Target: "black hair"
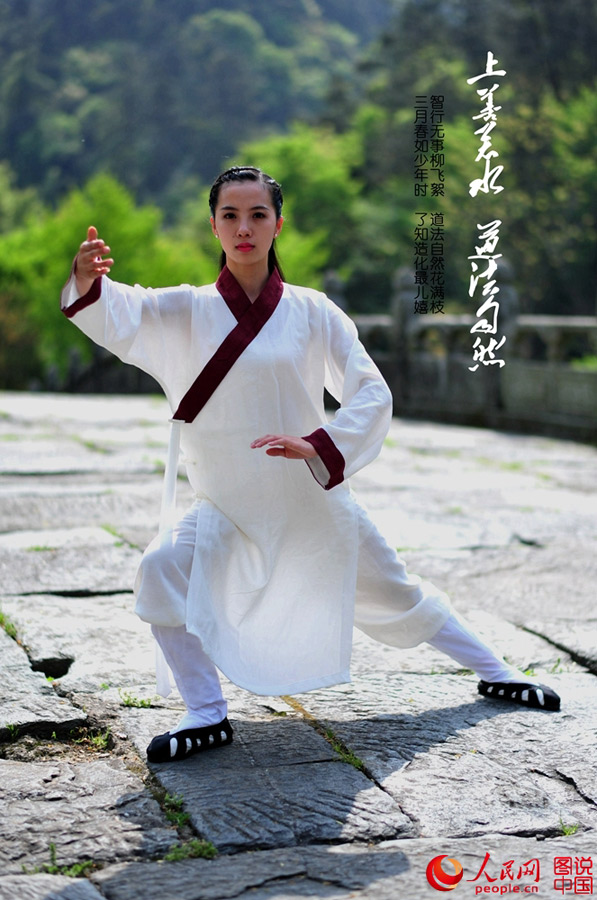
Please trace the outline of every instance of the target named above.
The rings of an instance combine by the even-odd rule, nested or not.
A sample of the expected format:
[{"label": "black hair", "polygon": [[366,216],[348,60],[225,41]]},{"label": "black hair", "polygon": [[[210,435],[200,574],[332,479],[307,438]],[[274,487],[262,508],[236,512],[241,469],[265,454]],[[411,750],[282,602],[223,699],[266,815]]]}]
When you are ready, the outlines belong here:
[{"label": "black hair", "polygon": [[[221,187],[232,182],[253,181],[261,183],[269,189],[277,220],[282,214],[283,197],[281,185],[271,177],[258,168],[250,166],[233,166],[220,174],[213,183],[209,196],[209,203],[211,214],[214,220]],[[270,273],[277,268],[283,281],[284,277],[275,251],[275,242],[272,242],[268,256],[268,266]],[[220,270],[226,265],[226,255],[223,249],[220,258]]]}]

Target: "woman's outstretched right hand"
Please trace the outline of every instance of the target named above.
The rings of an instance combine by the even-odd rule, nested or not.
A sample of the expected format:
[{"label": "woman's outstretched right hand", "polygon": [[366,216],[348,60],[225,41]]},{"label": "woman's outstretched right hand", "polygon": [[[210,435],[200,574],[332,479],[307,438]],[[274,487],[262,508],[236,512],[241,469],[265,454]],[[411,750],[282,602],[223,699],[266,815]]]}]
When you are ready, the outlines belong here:
[{"label": "woman's outstretched right hand", "polygon": [[95,279],[103,275],[108,275],[114,262],[112,258],[102,258],[110,253],[110,248],[102,239],[98,238],[98,232],[94,226],[89,226],[86,240],[80,246],[75,262],[75,272],[78,292],[82,295],[86,294],[91,287]]}]

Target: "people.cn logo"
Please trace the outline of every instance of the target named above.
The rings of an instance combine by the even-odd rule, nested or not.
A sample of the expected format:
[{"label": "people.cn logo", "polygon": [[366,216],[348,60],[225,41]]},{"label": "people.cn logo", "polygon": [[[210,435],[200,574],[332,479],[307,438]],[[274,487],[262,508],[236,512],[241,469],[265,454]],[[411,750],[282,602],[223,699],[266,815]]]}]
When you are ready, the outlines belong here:
[{"label": "people.cn logo", "polygon": [[[433,858],[429,863],[426,870],[426,876],[429,883],[432,887],[439,891],[450,891],[454,889],[463,878],[463,867],[456,859],[450,858],[444,854]],[[442,861],[447,858],[454,868],[454,874],[447,873],[442,867]]]}]

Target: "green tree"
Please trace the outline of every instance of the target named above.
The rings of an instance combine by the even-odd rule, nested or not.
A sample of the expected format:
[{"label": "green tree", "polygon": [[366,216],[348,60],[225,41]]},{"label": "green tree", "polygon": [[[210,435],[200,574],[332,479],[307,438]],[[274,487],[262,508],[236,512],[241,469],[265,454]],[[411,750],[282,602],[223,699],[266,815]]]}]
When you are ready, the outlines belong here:
[{"label": "green tree", "polygon": [[212,178],[225,158],[233,154],[240,143],[263,134],[283,130],[294,116],[315,116],[325,99],[329,76],[348,78],[364,35],[372,33],[387,14],[385,0],[346,11],[337,2],[310,0],[257,0],[249,5],[238,0],[178,0],[175,4],[157,0],[88,0],[0,0],[0,157],[10,161],[20,186],[39,186],[46,201],[57,202],[66,191],[85,182],[94,172],[108,170],[140,199],[172,204],[188,177]]},{"label": "green tree", "polygon": [[[47,212],[30,221],[23,227],[0,237],[0,298],[7,298],[13,304],[18,301],[22,327],[19,337],[24,333],[34,337],[39,366],[57,365],[64,373],[74,347],[85,357],[89,357],[90,343],[77,329],[70,328],[59,309],[58,299],[62,286],[66,280],[70,263],[86,233],[89,224],[94,224],[110,244],[115,260],[113,277],[117,280],[157,287],[181,283],[203,283],[212,279],[214,265],[197,245],[161,231],[162,215],[156,207],[136,207],[130,194],[109,175],[97,175],[81,190],[71,192],[54,212]],[[27,385],[15,372],[12,382]]]},{"label": "green tree", "polygon": [[[500,250],[512,263],[524,312],[591,313],[595,303],[595,209],[594,150],[597,122],[594,42],[597,37],[597,11],[585,0],[574,0],[564,7],[553,0],[494,3],[484,0],[407,0],[397,8],[396,17],[367,52],[362,62],[360,92],[351,81],[343,92],[338,85],[325,119],[340,133],[350,132],[360,145],[362,161],[358,174],[363,185],[358,206],[359,237],[351,257],[349,285],[358,283],[357,269],[366,274],[362,287],[391,282],[391,268],[411,261],[414,212],[419,206],[413,195],[413,107],[416,94],[442,94],[445,99],[445,198],[426,198],[422,210],[441,210],[446,216],[446,278],[449,297],[464,309],[468,307],[469,254],[473,252],[477,223],[502,218]],[[506,189],[498,196],[469,198],[468,183],[481,172],[475,160],[479,147],[474,116],[480,112],[479,97],[465,79],[482,71],[490,48],[507,72],[495,101],[501,105],[493,140],[504,168],[502,182]],[[393,243],[394,255],[381,249]],[[365,271],[367,260],[372,271],[370,279]]]},{"label": "green tree", "polygon": [[327,249],[327,264],[335,268],[345,261],[348,249],[355,236],[353,205],[359,191],[359,183],[353,173],[359,161],[359,147],[350,135],[335,135],[331,130],[296,124],[287,134],[245,144],[241,151],[243,160],[249,164],[256,165],[267,171],[282,184],[289,225],[293,231],[306,235],[315,232],[325,235],[325,245]]},{"label": "green tree", "polygon": [[34,187],[23,189],[19,189],[16,185],[16,181],[14,173],[7,162],[0,162],[0,234],[4,233],[24,225],[27,220],[34,216],[42,214],[43,206]]}]

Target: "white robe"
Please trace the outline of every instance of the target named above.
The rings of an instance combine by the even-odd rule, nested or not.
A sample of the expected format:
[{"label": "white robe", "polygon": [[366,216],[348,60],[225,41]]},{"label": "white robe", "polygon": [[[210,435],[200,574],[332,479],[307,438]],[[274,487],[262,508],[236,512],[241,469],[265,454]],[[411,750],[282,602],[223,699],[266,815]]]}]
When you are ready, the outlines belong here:
[{"label": "white robe", "polygon": [[[181,424],[181,444],[189,480],[199,503],[194,559],[186,598],[140,595],[136,609],[141,618],[156,625],[184,626],[201,639],[205,651],[230,680],[259,694],[288,694],[348,681],[362,513],[349,489],[347,479],[378,455],[391,420],[392,396],[379,371],[359,341],[354,323],[322,292],[285,284],[282,296],[271,317],[241,355],[193,422]],[[154,290],[124,285],[103,277],[100,298],[74,313],[73,322],[96,342],[153,376],[162,386],[173,411],[237,321],[215,285]],[[446,596],[433,590],[393,628],[393,643],[407,648],[431,637],[445,623],[450,610]],[[320,455],[306,462],[267,456],[264,450],[252,450],[250,442],[270,432],[306,436],[323,428],[323,439],[315,442]],[[326,419],[323,402],[323,385],[342,405],[330,423]],[[63,290],[63,310],[77,299],[73,278]]]}]

